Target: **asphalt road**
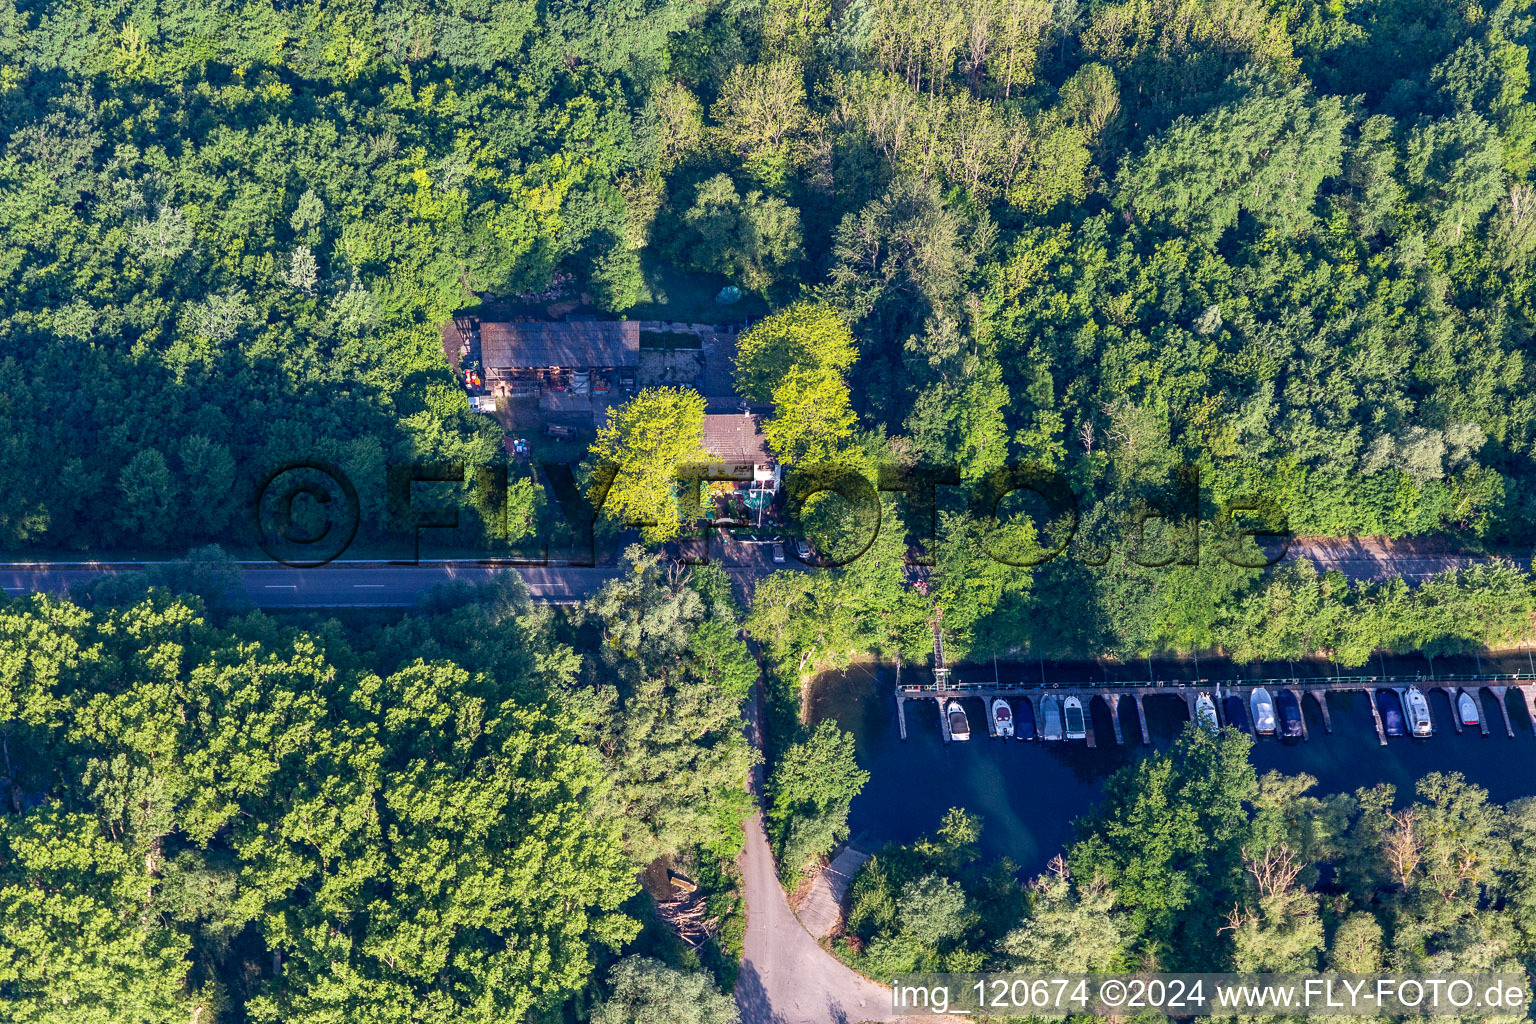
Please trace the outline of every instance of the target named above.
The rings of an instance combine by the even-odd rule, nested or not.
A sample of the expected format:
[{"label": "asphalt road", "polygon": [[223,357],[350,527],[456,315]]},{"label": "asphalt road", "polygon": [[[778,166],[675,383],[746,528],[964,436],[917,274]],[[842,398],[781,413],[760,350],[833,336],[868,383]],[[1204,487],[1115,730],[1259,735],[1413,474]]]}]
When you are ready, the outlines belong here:
[{"label": "asphalt road", "polygon": [[892,1021],[892,992],[856,973],[819,946],[788,905],[763,828],[761,814],[755,810],[745,822],[746,842],[738,863],[742,871],[747,920],[741,967],[734,993],[744,1024],[828,1024],[832,1022]]},{"label": "asphalt road", "polygon": [[1286,552],[1287,560],[1306,556],[1323,569],[1337,569],[1350,579],[1367,581],[1399,576],[1413,584],[1450,569],[1456,569],[1503,560],[1512,560],[1516,565],[1529,566],[1531,552],[1469,553],[1459,552],[1440,543],[1410,539],[1398,540],[1366,537],[1362,538],[1301,538],[1293,541]]},{"label": "asphalt road", "polygon": [[[319,568],[292,568],[272,563],[242,563],[244,591],[256,607],[276,610],[333,607],[411,607],[434,588],[456,582],[483,584],[504,573],[517,572],[524,578],[535,601],[546,603],[575,603],[590,595],[621,571],[617,566],[577,567],[529,567],[491,566],[468,561],[406,565],[333,563]],[[102,576],[145,568],[150,563],[73,563],[48,565],[30,564],[0,564],[0,586],[9,597],[35,591],[61,596]],[[777,568],[804,568],[796,563],[730,566],[725,570],[739,588]]]},{"label": "asphalt road", "polygon": [[[256,607],[275,609],[334,607],[409,607],[436,586],[459,581],[482,584],[505,572],[520,572],[537,602],[564,603],[582,600],[619,572],[616,566],[578,567],[526,567],[490,566],[474,560],[424,562],[419,565],[338,561],[319,568],[295,569],[272,562],[243,562],[245,592]],[[1351,579],[1371,580],[1400,575],[1412,584],[1447,570],[1512,556],[1517,564],[1525,564],[1528,555],[1465,554],[1411,541],[1389,541],[1376,538],[1310,538],[1293,541],[1286,558],[1308,557],[1324,569],[1338,569]],[[60,594],[106,574],[142,568],[156,563],[53,562],[0,564],[0,585],[9,596],[33,591]],[[779,568],[806,568],[792,558],[782,564],[771,563],[767,549],[741,545],[731,550],[726,569],[740,588]]]},{"label": "asphalt road", "polygon": [[479,585],[492,581],[497,575],[515,571],[522,575],[536,601],[556,603],[579,601],[617,574],[617,567],[512,568],[467,564],[427,566],[340,566],[333,565],[313,569],[265,568],[245,570],[245,589],[253,604],[270,609],[363,606],[411,606],[434,587],[459,582]]},{"label": "asphalt road", "polygon": [[[536,600],[551,602],[580,600],[618,572],[614,567],[511,568],[466,564],[404,566],[331,564],[320,568],[296,569],[270,563],[243,564],[245,592],[257,607],[276,609],[368,606],[373,607],[412,606],[432,588],[457,581],[485,584],[499,573],[517,571],[523,576]],[[107,574],[132,570],[136,566],[119,564],[108,566],[0,566],[0,584],[8,595],[30,592],[61,594]]]}]

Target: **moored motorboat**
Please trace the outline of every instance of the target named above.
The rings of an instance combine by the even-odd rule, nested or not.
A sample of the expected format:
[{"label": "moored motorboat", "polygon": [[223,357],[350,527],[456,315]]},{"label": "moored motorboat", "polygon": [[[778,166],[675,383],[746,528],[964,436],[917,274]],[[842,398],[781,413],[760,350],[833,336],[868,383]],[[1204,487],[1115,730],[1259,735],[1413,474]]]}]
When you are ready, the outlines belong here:
[{"label": "moored motorboat", "polygon": [[970,734],[968,719],[962,705],[958,701],[952,700],[948,703],[946,711],[948,718],[951,737],[953,741],[968,741]]},{"label": "moored motorboat", "polygon": [[1302,713],[1298,699],[1294,692],[1288,689],[1282,689],[1279,693],[1277,708],[1280,720],[1278,733],[1285,738],[1300,738],[1303,733],[1303,722]]},{"label": "moored motorboat", "polygon": [[1015,736],[1020,741],[1034,740],[1037,736],[1035,716],[1033,706],[1028,698],[1020,698],[1018,702],[1018,712],[1016,721]]},{"label": "moored motorboat", "polygon": [[1401,700],[1396,690],[1384,688],[1375,691],[1375,698],[1385,734],[1389,736],[1404,736],[1406,731]]},{"label": "moored motorboat", "polygon": [[1214,703],[1208,694],[1202,693],[1196,697],[1195,717],[1198,723],[1209,731],[1215,733],[1219,731],[1219,724]]},{"label": "moored motorboat", "polygon": [[1007,700],[1001,697],[996,697],[992,703],[992,712],[996,735],[1000,738],[1013,738],[1015,730],[1014,720],[1012,711]]},{"label": "moored motorboat", "polygon": [[1228,724],[1251,736],[1253,732],[1248,718],[1247,709],[1241,697],[1230,694],[1223,699],[1222,705]]},{"label": "moored motorboat", "polygon": [[1252,691],[1250,700],[1253,716],[1253,725],[1255,733],[1259,735],[1273,735],[1276,731],[1276,722],[1275,705],[1268,690],[1263,687],[1258,687]]},{"label": "moored motorboat", "polygon": [[1041,739],[1048,741],[1060,741],[1063,737],[1061,699],[1054,694],[1047,694],[1041,700],[1041,715],[1043,720],[1041,724]]},{"label": "moored motorboat", "polygon": [[1406,694],[1406,706],[1409,728],[1412,735],[1421,738],[1430,736],[1433,732],[1433,724],[1428,702],[1424,694],[1416,687],[1410,687]]},{"label": "moored motorboat", "polygon": [[1066,738],[1070,740],[1082,739],[1086,738],[1086,723],[1083,706],[1079,698],[1075,696],[1068,696],[1064,703],[1065,733]]},{"label": "moored motorboat", "polygon": [[1480,722],[1480,713],[1477,700],[1469,693],[1464,690],[1459,693],[1457,701],[1458,715],[1463,726],[1478,726]]}]

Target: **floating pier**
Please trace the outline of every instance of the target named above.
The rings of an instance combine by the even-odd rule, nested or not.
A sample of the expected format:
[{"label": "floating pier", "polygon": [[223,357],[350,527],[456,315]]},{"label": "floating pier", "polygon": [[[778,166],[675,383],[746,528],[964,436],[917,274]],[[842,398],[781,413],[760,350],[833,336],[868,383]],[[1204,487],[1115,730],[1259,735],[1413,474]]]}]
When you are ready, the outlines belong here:
[{"label": "floating pier", "polygon": [[[1333,732],[1328,693],[1360,692],[1366,695],[1379,743],[1386,745],[1388,739],[1376,701],[1376,690],[1389,688],[1403,694],[1413,685],[1428,693],[1438,689],[1447,697],[1455,730],[1462,732],[1456,697],[1464,691],[1480,704],[1483,689],[1497,700],[1507,736],[1516,737],[1506,698],[1510,690],[1516,691],[1524,702],[1536,735],[1536,673],[1443,676],[1433,679],[1389,675],[1324,677],[1313,679],[1148,680],[1144,683],[1123,683],[1064,681],[1048,684],[1043,677],[1039,683],[1001,681],[961,682],[952,678],[952,669],[943,664],[939,629],[935,623],[936,657],[932,683],[902,682],[898,668],[895,691],[900,737],[906,740],[905,702],[912,699],[931,699],[938,703],[941,732],[946,743],[952,741],[945,709],[950,699],[982,699],[990,733],[997,736],[991,703],[996,697],[1029,699],[1037,710],[1041,695],[1076,696],[1083,702],[1088,747],[1097,745],[1090,704],[1095,697],[1102,699],[1109,710],[1116,745],[1126,743],[1120,719],[1122,702],[1129,699],[1134,707],[1143,745],[1151,742],[1143,701],[1147,696],[1171,696],[1182,700],[1192,721],[1197,721],[1196,702],[1200,693],[1211,694],[1221,726],[1228,725],[1221,696],[1238,696],[1249,702],[1253,691],[1261,686],[1275,693],[1289,690],[1302,710],[1302,740],[1311,739],[1304,709],[1310,695],[1326,732]],[[1483,735],[1488,735],[1487,713],[1478,715]]]},{"label": "floating pier", "polygon": [[1452,710],[1451,719],[1455,731],[1459,734],[1463,731],[1463,727],[1458,708],[1458,698],[1461,690],[1456,687],[1442,686],[1437,688],[1445,695]]},{"label": "floating pier", "polygon": [[1374,722],[1376,734],[1381,745],[1386,746],[1387,738],[1379,709],[1377,705],[1375,693],[1370,690],[1366,690],[1368,702]]},{"label": "floating pier", "polygon": [[1506,698],[1507,686],[1488,686],[1489,691],[1496,697],[1506,730],[1508,738],[1513,739],[1515,735],[1509,714]]}]

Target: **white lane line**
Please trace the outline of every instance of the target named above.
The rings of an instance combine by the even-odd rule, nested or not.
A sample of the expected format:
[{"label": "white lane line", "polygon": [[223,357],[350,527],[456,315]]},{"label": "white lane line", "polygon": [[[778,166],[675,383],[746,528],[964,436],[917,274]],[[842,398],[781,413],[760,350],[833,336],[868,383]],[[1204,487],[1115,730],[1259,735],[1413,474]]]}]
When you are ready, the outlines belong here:
[{"label": "white lane line", "polygon": [[377,588],[382,589],[387,585],[381,584],[354,584],[354,588]]},{"label": "white lane line", "polygon": [[296,589],[296,585],[270,585],[265,585],[265,589]]}]

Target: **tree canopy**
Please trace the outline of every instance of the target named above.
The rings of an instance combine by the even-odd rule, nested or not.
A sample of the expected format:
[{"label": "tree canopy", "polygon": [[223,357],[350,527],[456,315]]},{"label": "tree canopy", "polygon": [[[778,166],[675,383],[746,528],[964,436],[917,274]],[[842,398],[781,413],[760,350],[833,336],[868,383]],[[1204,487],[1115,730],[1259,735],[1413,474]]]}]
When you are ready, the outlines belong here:
[{"label": "tree canopy", "polygon": [[595,972],[637,938],[647,911],[637,900],[637,871],[660,856],[697,864],[702,878],[740,851],[751,752],[740,730],[740,707],[756,667],[736,633],[735,603],[711,576],[670,575],[637,549],[633,585],[608,589],[569,617],[534,608],[516,574],[489,590],[457,592],[395,622],[285,624],[257,613],[217,623],[198,598],[176,598],[160,587],[93,594],[91,609],[41,596],[0,605],[0,710],[5,806],[0,815],[0,979],[14,1020],[368,1021],[546,1019],[595,985]]},{"label": "tree canopy", "polygon": [[705,464],[710,457],[703,447],[705,400],[689,388],[646,388],[618,407],[609,410],[607,423],[600,428],[588,452],[587,468],[593,476],[606,470],[613,473],[607,492],[595,488],[588,493],[604,493],[603,516],[616,522],[641,526],[642,536],[653,542],[675,537],[682,525],[697,519],[699,502],[698,485],[691,488],[677,480],[679,466]]}]

